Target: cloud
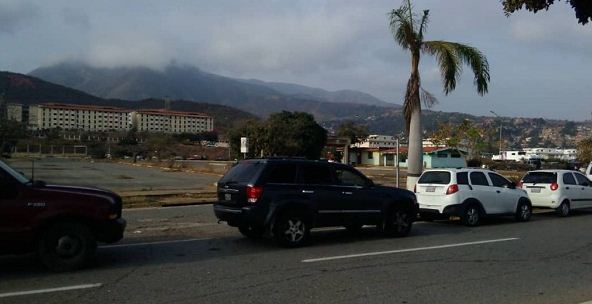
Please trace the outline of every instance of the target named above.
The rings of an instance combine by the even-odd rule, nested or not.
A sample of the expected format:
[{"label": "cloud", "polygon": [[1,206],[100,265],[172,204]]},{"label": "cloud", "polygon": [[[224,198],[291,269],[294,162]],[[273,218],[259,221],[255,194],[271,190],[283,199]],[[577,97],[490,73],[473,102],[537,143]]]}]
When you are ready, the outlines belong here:
[{"label": "cloud", "polygon": [[38,7],[29,2],[15,1],[11,1],[9,0],[7,1],[0,2],[0,32],[9,34],[13,34],[21,28],[27,26],[27,23],[34,20],[37,15],[39,14]]}]

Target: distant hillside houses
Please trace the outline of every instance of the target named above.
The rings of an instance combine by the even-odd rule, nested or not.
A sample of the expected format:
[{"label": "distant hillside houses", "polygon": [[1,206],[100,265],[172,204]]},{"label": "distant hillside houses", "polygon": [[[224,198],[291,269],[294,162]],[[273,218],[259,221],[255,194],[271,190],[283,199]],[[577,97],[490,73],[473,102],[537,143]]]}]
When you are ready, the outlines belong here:
[{"label": "distant hillside houses", "polygon": [[147,109],[133,110],[114,107],[88,105],[49,103],[31,105],[25,105],[12,103],[7,105],[7,119],[22,122],[27,122],[28,129],[39,130],[60,128],[64,130],[81,130],[95,132],[120,131],[127,131],[133,128],[139,132],[162,133],[197,133],[213,131],[214,127],[214,119],[206,114],[194,112],[183,112],[160,109]]},{"label": "distant hillside houses", "polygon": [[496,161],[500,161],[505,160],[514,161],[518,162],[532,160],[545,160],[554,159],[566,161],[573,161],[577,159],[577,149],[544,148],[525,148],[521,150],[509,151],[501,151],[501,153],[492,157],[492,160]]}]

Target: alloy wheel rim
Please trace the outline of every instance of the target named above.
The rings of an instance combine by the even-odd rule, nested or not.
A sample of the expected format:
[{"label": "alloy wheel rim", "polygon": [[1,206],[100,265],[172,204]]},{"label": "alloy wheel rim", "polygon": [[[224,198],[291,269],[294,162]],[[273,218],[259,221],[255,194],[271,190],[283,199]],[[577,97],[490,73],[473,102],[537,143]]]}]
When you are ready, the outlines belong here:
[{"label": "alloy wheel rim", "polygon": [[523,205],[521,209],[522,217],[524,219],[528,218],[528,217],[530,214],[530,207],[529,209],[528,205]]},{"label": "alloy wheel rim", "polygon": [[470,208],[467,212],[468,218],[468,222],[473,225],[477,223],[479,215],[478,214],[477,210],[474,208]]},{"label": "alloy wheel rim", "polygon": [[77,255],[80,251],[82,247],[81,241],[77,238],[68,235],[58,238],[55,249],[56,254],[61,257],[71,257]]},{"label": "alloy wheel rim", "polygon": [[567,204],[563,203],[562,206],[562,213],[565,215],[567,215],[569,211],[569,208]]},{"label": "alloy wheel rim", "polygon": [[407,215],[406,213],[402,212],[397,212],[395,216],[395,226],[397,230],[397,231],[401,232],[406,230],[408,226]]},{"label": "alloy wheel rim", "polygon": [[290,219],[287,223],[287,228],[284,233],[287,239],[291,242],[297,242],[301,240],[304,236],[305,230],[305,226],[303,222],[301,220],[297,219]]}]

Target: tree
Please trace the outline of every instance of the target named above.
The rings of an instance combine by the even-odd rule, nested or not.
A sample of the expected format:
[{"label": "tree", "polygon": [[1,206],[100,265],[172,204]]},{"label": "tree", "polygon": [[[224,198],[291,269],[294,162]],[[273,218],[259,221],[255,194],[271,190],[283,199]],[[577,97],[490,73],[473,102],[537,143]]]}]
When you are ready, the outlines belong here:
[{"label": "tree", "polygon": [[435,102],[435,97],[421,87],[420,76],[418,68],[421,54],[434,55],[437,60],[442,78],[445,94],[447,95],[454,90],[461,74],[463,64],[469,65],[475,75],[474,80],[479,95],[487,94],[490,79],[488,62],[485,56],[477,49],[468,45],[445,41],[424,41],[424,33],[427,27],[429,11],[425,9],[420,17],[412,11],[411,1],[407,0],[399,9],[394,9],[389,13],[390,28],[397,43],[405,50],[409,51],[411,55],[411,74],[408,80],[403,109],[409,141],[409,150],[407,188],[412,190],[421,173],[423,164],[421,113],[421,100],[428,106]]},{"label": "tree", "polygon": [[[536,13],[541,10],[548,10],[550,6],[554,4],[556,0],[503,0],[503,9],[507,16],[515,12],[524,8],[529,11]],[[569,2],[575,12],[576,17],[581,24],[584,25],[591,21],[592,21],[592,1],[588,0],[565,0],[566,3]]]},{"label": "tree", "polygon": [[266,156],[301,156],[310,159],[318,159],[325,144],[327,139],[327,131],[316,123],[313,116],[307,113],[282,111],[284,112],[272,114],[265,122],[250,121],[240,128],[230,130],[227,135],[229,139],[232,153],[237,157],[239,156],[239,149],[240,137],[247,137],[249,140],[249,152],[247,156],[251,157]]},{"label": "tree", "polygon": [[336,135],[340,137],[345,137],[349,138],[352,144],[360,142],[364,140],[369,136],[369,132],[367,126],[359,125],[354,122],[350,120],[347,120],[340,124],[337,129]]},{"label": "tree", "polygon": [[592,160],[592,137],[580,141],[577,145],[577,148],[578,160],[584,164],[589,164]]}]

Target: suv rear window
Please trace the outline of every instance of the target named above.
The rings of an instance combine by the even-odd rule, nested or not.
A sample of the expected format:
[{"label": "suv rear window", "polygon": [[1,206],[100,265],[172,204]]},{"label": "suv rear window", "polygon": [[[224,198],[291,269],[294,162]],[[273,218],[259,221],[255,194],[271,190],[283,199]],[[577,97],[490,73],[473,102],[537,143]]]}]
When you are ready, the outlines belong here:
[{"label": "suv rear window", "polygon": [[244,161],[239,163],[233,167],[220,179],[219,183],[245,183],[249,182],[264,168],[265,164],[261,162]]},{"label": "suv rear window", "polygon": [[557,182],[557,177],[556,173],[550,172],[531,172],[526,174],[522,180],[523,183],[534,183],[549,184]]},{"label": "suv rear window", "polygon": [[450,172],[444,171],[432,171],[428,172],[425,172],[420,178],[418,182],[420,184],[449,184],[450,182],[451,176]]}]

